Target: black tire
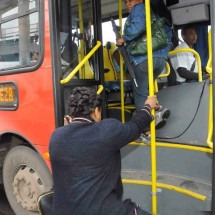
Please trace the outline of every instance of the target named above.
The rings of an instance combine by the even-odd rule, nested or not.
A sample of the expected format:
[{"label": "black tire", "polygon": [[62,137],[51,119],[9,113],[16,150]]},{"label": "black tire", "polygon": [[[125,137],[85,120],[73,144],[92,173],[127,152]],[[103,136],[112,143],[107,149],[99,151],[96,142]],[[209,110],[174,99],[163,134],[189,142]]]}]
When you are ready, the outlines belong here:
[{"label": "black tire", "polygon": [[44,161],[39,154],[30,148],[25,146],[16,146],[9,151],[4,161],[3,168],[3,182],[7,198],[13,210],[16,215],[39,215],[37,201],[38,196],[42,193],[48,191],[52,188],[53,184],[52,177],[50,172],[47,166]]}]

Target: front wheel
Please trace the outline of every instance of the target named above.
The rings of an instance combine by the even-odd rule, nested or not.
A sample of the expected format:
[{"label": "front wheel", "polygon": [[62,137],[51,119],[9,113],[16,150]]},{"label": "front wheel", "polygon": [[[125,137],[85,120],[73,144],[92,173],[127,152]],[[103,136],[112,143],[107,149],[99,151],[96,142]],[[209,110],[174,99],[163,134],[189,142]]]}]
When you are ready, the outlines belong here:
[{"label": "front wheel", "polygon": [[9,151],[4,161],[3,168],[3,181],[6,195],[11,206],[16,215],[39,215],[37,201],[38,196],[44,192],[48,191],[52,188],[53,184],[51,174],[47,166],[44,161],[39,154],[30,148],[25,146],[16,146]]}]

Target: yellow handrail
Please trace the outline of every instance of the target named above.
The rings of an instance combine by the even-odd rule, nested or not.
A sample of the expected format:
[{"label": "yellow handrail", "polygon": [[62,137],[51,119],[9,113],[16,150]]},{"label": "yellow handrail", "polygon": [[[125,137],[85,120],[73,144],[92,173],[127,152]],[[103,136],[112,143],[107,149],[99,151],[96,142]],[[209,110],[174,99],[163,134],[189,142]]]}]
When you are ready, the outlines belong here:
[{"label": "yellow handrail", "polygon": [[[213,106],[212,95],[213,95],[212,84],[210,84],[209,89],[209,105],[208,124],[208,130],[207,145],[211,148],[213,148],[213,142],[211,141],[213,133],[213,121],[209,119],[212,119]],[[190,52],[194,54],[197,60],[198,70],[198,74],[199,82],[203,81],[202,80],[201,62],[199,54],[194,50],[190,48],[183,48],[181,49],[177,49],[169,52],[169,56],[174,55],[181,52]],[[209,58],[207,63],[206,70],[210,75],[210,80],[212,80],[212,48],[211,37],[211,33],[210,31],[208,35],[208,39],[209,47],[208,45],[209,51]]]},{"label": "yellow handrail", "polygon": [[[211,148],[213,148],[212,136],[213,134],[213,120],[209,120],[213,118],[213,89],[212,84],[210,84],[209,89],[209,106],[208,123],[208,130],[207,145]],[[209,78],[211,82],[212,80],[212,40],[211,29],[208,34],[208,42],[209,58],[206,66],[206,70],[209,74],[210,76]]]},{"label": "yellow handrail", "polygon": [[161,73],[158,77],[159,78],[163,78],[169,76],[170,72],[170,66],[168,62],[166,62],[166,72],[165,73]]},{"label": "yellow handrail", "polygon": [[[124,98],[124,72],[122,56],[120,54],[120,90],[121,106],[121,120],[123,124],[125,121],[125,115]],[[119,18],[119,23],[121,28],[120,29],[120,35],[122,35],[122,1],[120,0],[118,0],[118,4]]]},{"label": "yellow handrail", "polygon": [[158,92],[158,87],[157,80],[159,78],[163,78],[169,76],[170,72],[170,67],[168,62],[166,62],[166,72],[159,75],[157,79],[156,78],[155,81],[155,92]]},{"label": "yellow handrail", "polygon": [[[79,24],[80,34],[82,34],[83,36],[84,32],[83,17],[82,4],[83,6],[82,0],[78,0],[78,10],[79,20]],[[80,52],[78,53],[80,57],[80,60],[81,62],[84,58],[84,40],[82,37],[80,40]],[[85,67],[82,67],[80,72],[80,77],[83,79],[85,79]]]},{"label": "yellow handrail", "polygon": [[[145,0],[146,20],[146,30],[147,46],[148,64],[148,68],[149,88],[149,96],[153,96],[154,94],[154,84],[153,69],[153,65],[152,46],[152,40],[151,23],[151,19],[150,0]],[[150,125],[151,137],[151,162],[152,182],[152,213],[153,215],[157,215],[157,164],[156,155],[155,130],[155,120],[153,120]],[[154,108],[152,112],[153,117],[155,114]]]},{"label": "yellow handrail", "polygon": [[[160,142],[156,142],[156,146],[159,147],[169,148],[173,148],[185,150],[200,151],[198,152],[208,153],[212,154],[213,152],[214,151],[210,148],[203,147],[201,146],[197,146],[187,145],[179,143],[175,144],[177,143],[170,143]],[[146,147],[150,146],[150,145],[143,143],[138,143],[134,141],[135,142],[130,142],[129,145],[134,146],[138,146],[143,147],[148,146]],[[50,152],[45,152],[43,155],[44,159],[49,160],[50,160],[49,153]]]},{"label": "yellow handrail", "polygon": [[212,135],[213,137],[213,89],[212,84],[210,84],[209,89],[209,106],[208,121],[208,130],[207,145],[211,148],[213,148]]},{"label": "yellow handrail", "polygon": [[[183,194],[188,195],[194,198],[198,199],[202,201],[206,201],[207,197],[205,196],[191,191],[177,186],[161,183],[157,183],[157,187],[167,189],[178,192]],[[143,185],[148,185],[148,186],[152,185],[152,182],[150,181],[139,180],[127,179],[122,179],[122,182],[125,184]]]},{"label": "yellow handrail", "polygon": [[[174,143],[157,142],[156,141],[156,146],[158,147],[171,148],[175,148],[179,149],[190,150],[202,152],[207,153],[213,153],[213,150],[210,148],[208,148],[200,146],[196,146],[186,145],[179,143],[178,144]],[[135,142],[130,142],[129,145],[134,146],[151,146],[148,144],[142,143],[138,143],[134,141]]]},{"label": "yellow handrail", "polygon": [[197,60],[198,74],[198,81],[201,82],[202,82],[202,77],[201,64],[201,60],[199,54],[194,50],[190,48],[179,48],[181,49],[176,49],[172,51],[169,52],[168,55],[171,56],[181,52],[189,52],[193,53]]},{"label": "yellow handrail", "polygon": [[208,43],[209,57],[206,67],[206,71],[211,74],[212,72],[212,38],[211,29],[208,34]]},{"label": "yellow handrail", "polygon": [[101,45],[101,42],[99,41],[97,41],[97,45],[87,54],[84,58],[74,69],[66,78],[61,80],[60,82],[61,84],[65,84],[69,82],[79,70],[86,62],[95,52]]},{"label": "yellow handrail", "polygon": [[102,93],[100,92],[102,92],[104,88],[103,85],[99,85],[97,92],[98,95]]}]

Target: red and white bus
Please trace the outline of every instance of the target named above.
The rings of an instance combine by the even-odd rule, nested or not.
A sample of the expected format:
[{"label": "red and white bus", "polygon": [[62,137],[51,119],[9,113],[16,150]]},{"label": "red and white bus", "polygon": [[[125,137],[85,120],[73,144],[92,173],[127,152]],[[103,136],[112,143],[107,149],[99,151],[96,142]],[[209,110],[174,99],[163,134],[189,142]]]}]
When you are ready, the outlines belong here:
[{"label": "red and white bus", "polygon": [[[97,88],[101,85],[105,85],[104,77],[111,69],[104,70],[104,62],[111,59],[103,59],[102,38],[102,32],[112,31],[112,29],[102,29],[102,23],[110,21],[110,15],[116,19],[126,16],[125,5],[121,5],[122,1],[101,0],[1,0],[0,9],[0,183],[3,183],[8,200],[15,214],[20,215],[34,215],[39,214],[37,203],[37,199],[40,194],[53,188],[50,163],[48,157],[48,145],[50,136],[54,129],[63,125],[63,120],[66,113],[65,104],[71,89],[77,86],[89,86]],[[214,172],[212,168],[214,159],[213,149],[212,68],[214,33],[214,16],[215,6],[212,0],[186,0],[167,0],[166,3],[173,16],[173,28],[176,33],[186,24],[193,23],[199,30],[199,39],[202,49],[200,53],[201,64],[206,66],[210,74],[210,81],[190,84],[191,88],[200,93],[192,94],[190,99],[196,101],[188,103],[194,105],[195,117],[188,118],[188,122],[171,126],[175,121],[179,122],[178,115],[172,115],[169,124],[174,130],[166,128],[157,132],[156,141],[149,146],[133,142],[122,150],[122,162],[125,193],[125,197],[129,196],[154,214],[177,215],[181,214],[192,215],[202,212],[212,211],[215,215],[214,191]],[[122,89],[122,97],[118,96],[113,105],[110,91],[102,92],[104,100],[103,108],[104,117],[113,116],[117,117],[123,121],[131,116],[134,108],[124,101],[124,93]],[[187,103],[187,96],[182,103],[182,95],[186,92],[177,86],[173,86],[158,90],[159,100],[175,109],[171,104],[181,101],[176,105],[180,108]],[[209,26],[212,30],[212,43],[206,39]],[[202,102],[206,103],[208,108],[202,109]],[[198,113],[200,109],[204,111],[203,115]],[[205,116],[205,121],[197,115]],[[123,82],[123,75],[119,75],[120,79]],[[115,75],[112,81],[117,81]],[[208,95],[202,98],[204,92]],[[187,91],[192,91],[188,86]],[[117,92],[113,92],[115,98]],[[198,102],[193,98],[199,98]],[[146,0],[146,4],[150,2]]]}]

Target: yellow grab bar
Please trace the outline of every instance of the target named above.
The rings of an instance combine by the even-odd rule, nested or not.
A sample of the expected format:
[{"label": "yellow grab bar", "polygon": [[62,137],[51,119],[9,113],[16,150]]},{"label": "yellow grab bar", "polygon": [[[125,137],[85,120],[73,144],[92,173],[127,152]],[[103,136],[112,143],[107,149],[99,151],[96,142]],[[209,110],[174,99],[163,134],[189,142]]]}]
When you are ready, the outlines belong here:
[{"label": "yellow grab bar", "polygon": [[170,67],[168,62],[166,62],[166,72],[165,73],[161,73],[158,77],[159,78],[163,78],[169,76],[170,72]]},{"label": "yellow grab bar", "polygon": [[[212,140],[213,130],[213,120],[209,120],[213,118],[213,89],[212,84],[210,84],[209,89],[209,106],[208,123],[208,130],[207,145],[211,148],[213,148],[213,142],[210,140]],[[212,40],[211,29],[208,34],[208,42],[209,58],[206,67],[206,71],[210,74],[210,78],[208,79],[212,80]]]},{"label": "yellow grab bar", "polygon": [[197,60],[198,74],[199,83],[200,82],[202,82],[202,77],[201,64],[201,60],[199,54],[194,50],[190,48],[179,48],[181,49],[177,49],[169,52],[168,55],[171,56],[181,52],[189,52],[193,53]]},{"label": "yellow grab bar", "polygon": [[159,75],[157,79],[156,78],[155,81],[155,92],[158,92],[158,85],[157,80],[159,78],[163,78],[169,76],[170,72],[170,67],[168,62],[166,62],[166,72]]},{"label": "yellow grab bar", "polygon": [[[211,29],[208,34],[208,43],[209,57],[206,67],[206,71],[211,74],[212,72],[212,40]],[[211,79],[209,80],[212,80],[212,77],[210,77]]]},{"label": "yellow grab bar", "polygon": [[[189,150],[197,151],[207,153],[213,153],[213,150],[210,148],[195,146],[186,145],[182,144],[170,143],[160,142],[156,142],[156,145],[157,147],[172,148],[180,149]],[[130,142],[129,145],[134,146],[151,146],[148,144],[144,143]]]},{"label": "yellow grab bar", "polygon": [[[122,123],[125,123],[125,109],[124,105],[125,107],[124,96],[124,76],[123,59],[121,55],[120,56],[120,90],[121,106],[121,119]],[[118,5],[119,17],[120,31],[120,35],[122,35],[122,1],[120,0],[118,0]]]},{"label": "yellow grab bar", "polygon": [[[83,6],[82,0],[78,0],[78,8],[79,22],[80,34],[83,34],[84,32],[83,17],[83,11],[82,4]],[[80,40],[80,50],[81,50],[79,54],[81,60],[80,60],[81,62],[84,58],[84,40],[82,37]],[[82,67],[80,72],[80,76],[84,78],[85,71],[85,67]]]},{"label": "yellow grab bar", "polygon": [[[206,201],[207,197],[205,196],[194,192],[177,186],[161,183],[157,183],[157,187],[166,189],[181,193],[192,197],[198,199],[202,201]],[[138,185],[142,185],[151,186],[152,184],[152,182],[150,181],[139,180],[127,179],[122,179],[123,184],[129,184]]]},{"label": "yellow grab bar", "polygon": [[[153,96],[155,91],[154,86],[153,68],[153,64],[152,45],[152,41],[151,22],[151,17],[150,0],[145,0],[146,21],[146,28],[147,46],[148,66],[149,89],[149,96]],[[153,120],[150,125],[151,139],[151,162],[152,182],[151,188],[152,192],[152,213],[153,215],[157,215],[157,161],[156,152],[155,135],[156,137],[155,128],[155,120]],[[154,108],[152,112],[153,117],[155,114]]]},{"label": "yellow grab bar", "polygon": [[[213,148],[213,142],[210,140],[212,140],[213,132],[213,88],[212,84],[210,84],[209,89],[209,106],[208,121],[208,130],[207,145],[211,148]],[[210,76],[212,75],[211,73]]]},{"label": "yellow grab bar", "polygon": [[97,94],[101,94],[101,92],[102,92],[104,88],[103,85],[99,85],[97,92]]},{"label": "yellow grab bar", "polygon": [[84,58],[74,69],[66,78],[61,80],[60,82],[61,84],[65,84],[69,82],[79,70],[86,62],[95,52],[101,45],[101,42],[99,41],[97,41],[97,45],[87,54]]}]

